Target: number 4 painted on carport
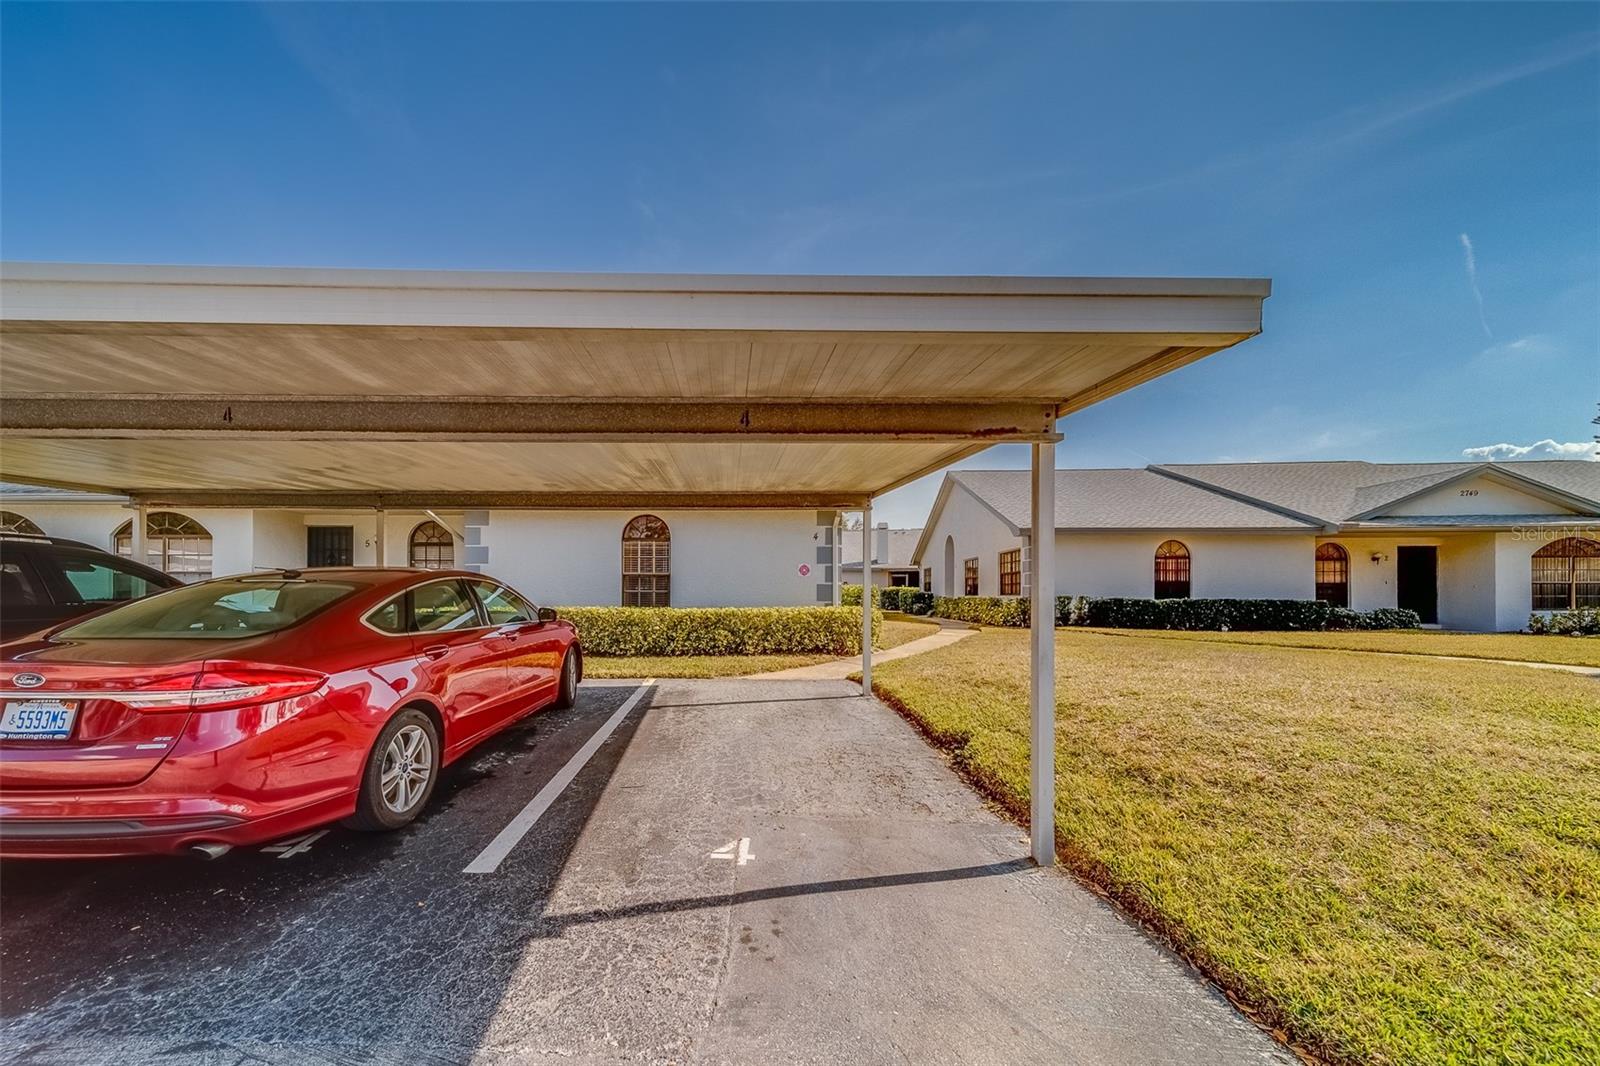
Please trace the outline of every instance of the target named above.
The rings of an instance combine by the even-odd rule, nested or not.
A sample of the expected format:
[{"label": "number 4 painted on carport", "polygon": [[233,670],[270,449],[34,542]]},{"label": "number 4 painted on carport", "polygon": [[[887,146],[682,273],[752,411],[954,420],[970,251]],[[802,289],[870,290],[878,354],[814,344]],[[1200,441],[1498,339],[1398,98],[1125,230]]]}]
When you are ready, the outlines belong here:
[{"label": "number 4 painted on carport", "polygon": [[749,852],[750,842],[749,838],[739,838],[710,853],[709,857],[713,859],[735,861],[741,867],[756,857]]}]

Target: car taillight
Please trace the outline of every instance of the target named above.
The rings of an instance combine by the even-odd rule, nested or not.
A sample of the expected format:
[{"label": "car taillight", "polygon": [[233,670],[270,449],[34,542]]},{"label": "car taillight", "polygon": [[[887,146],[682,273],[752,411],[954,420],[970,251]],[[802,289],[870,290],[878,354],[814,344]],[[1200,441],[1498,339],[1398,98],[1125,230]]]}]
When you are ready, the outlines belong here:
[{"label": "car taillight", "polygon": [[130,706],[147,711],[185,710],[218,710],[285,700],[315,692],[327,681],[325,674],[295,668],[220,661],[206,663],[198,675],[191,674],[165,678],[122,697]]},{"label": "car taillight", "polygon": [[284,667],[219,662],[208,663],[196,683],[193,695],[193,706],[197,709],[215,709],[279,701],[309,694],[320,688],[327,680],[327,676],[313,671]]}]

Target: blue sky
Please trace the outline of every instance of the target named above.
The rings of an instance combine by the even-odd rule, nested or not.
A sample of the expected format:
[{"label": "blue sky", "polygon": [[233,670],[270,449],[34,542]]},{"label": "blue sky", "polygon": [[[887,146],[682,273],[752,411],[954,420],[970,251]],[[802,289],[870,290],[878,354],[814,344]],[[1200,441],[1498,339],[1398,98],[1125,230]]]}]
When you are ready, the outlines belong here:
[{"label": "blue sky", "polygon": [[[1600,383],[1600,7],[1593,4],[918,6],[120,5],[7,3],[0,10],[0,254],[20,260],[628,271],[1272,276],[1262,337],[1063,421],[1062,466],[1291,459],[1443,460],[1476,448],[1588,442]],[[920,524],[937,479],[896,492],[878,512],[898,525]],[[998,448],[965,465],[1023,466],[1022,450]]]}]

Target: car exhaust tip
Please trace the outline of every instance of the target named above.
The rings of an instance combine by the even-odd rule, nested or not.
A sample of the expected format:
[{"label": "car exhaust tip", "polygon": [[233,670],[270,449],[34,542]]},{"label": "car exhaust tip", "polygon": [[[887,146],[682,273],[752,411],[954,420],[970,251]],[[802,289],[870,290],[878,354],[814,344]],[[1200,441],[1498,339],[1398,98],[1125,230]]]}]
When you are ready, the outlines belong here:
[{"label": "car exhaust tip", "polygon": [[228,853],[233,846],[229,844],[216,842],[200,842],[189,846],[190,852],[202,859],[208,861],[217,859]]}]

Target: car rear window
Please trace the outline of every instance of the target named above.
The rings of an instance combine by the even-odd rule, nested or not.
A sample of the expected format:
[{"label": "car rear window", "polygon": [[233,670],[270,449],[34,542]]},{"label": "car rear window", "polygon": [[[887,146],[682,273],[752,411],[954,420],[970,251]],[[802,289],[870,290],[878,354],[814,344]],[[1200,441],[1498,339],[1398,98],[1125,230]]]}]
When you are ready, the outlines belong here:
[{"label": "car rear window", "polygon": [[171,590],[96,615],[60,632],[60,636],[72,639],[131,638],[200,638],[223,639],[246,637],[277,631],[298,623],[357,590],[357,585],[336,582],[247,578],[213,581]]}]

